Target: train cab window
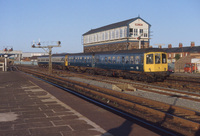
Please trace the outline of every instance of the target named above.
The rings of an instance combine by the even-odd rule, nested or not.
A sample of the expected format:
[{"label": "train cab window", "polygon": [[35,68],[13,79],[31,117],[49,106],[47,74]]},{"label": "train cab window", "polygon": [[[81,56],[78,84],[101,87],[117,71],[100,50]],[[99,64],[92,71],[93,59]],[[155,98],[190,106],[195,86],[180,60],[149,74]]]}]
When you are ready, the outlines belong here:
[{"label": "train cab window", "polygon": [[155,56],[155,64],[160,64],[160,53],[156,53]]},{"label": "train cab window", "polygon": [[165,64],[167,63],[166,54],[162,54],[162,63]]},{"label": "train cab window", "polygon": [[146,56],[146,64],[153,64],[153,54],[149,54],[147,55]]},{"label": "train cab window", "polygon": [[131,56],[130,59],[130,63],[133,64],[134,64],[134,56]]}]

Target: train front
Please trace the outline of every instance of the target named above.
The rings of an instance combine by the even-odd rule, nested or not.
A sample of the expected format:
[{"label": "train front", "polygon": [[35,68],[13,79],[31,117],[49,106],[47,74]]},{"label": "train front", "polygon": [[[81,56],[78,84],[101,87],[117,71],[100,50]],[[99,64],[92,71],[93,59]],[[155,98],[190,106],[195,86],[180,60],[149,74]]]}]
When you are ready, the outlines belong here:
[{"label": "train front", "polygon": [[144,72],[146,72],[150,73],[155,76],[156,76],[157,79],[161,79],[162,80],[169,75],[168,68],[167,58],[167,54],[164,52],[149,52],[144,54]]}]

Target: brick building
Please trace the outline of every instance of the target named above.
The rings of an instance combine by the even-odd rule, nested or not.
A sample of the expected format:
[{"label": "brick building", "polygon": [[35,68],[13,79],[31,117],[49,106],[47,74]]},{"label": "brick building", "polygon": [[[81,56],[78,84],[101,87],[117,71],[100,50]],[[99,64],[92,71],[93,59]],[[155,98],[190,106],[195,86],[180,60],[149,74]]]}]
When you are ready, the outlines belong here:
[{"label": "brick building", "polygon": [[168,48],[163,48],[163,50],[167,52],[168,58],[168,63],[171,63],[176,61],[175,58],[176,54],[179,54],[180,56],[180,58],[191,55],[192,54],[200,54],[200,46],[195,46],[195,43],[193,42],[191,42],[191,45],[187,47],[183,47],[183,44],[181,43],[179,43],[179,47],[172,48],[172,45],[170,44],[169,43]]},{"label": "brick building", "polygon": [[84,51],[85,53],[90,52],[113,51],[122,50],[129,50],[141,48],[149,48],[150,28],[151,25],[141,18],[140,17],[136,17],[131,19],[115,23],[91,30],[83,34],[83,41]]}]

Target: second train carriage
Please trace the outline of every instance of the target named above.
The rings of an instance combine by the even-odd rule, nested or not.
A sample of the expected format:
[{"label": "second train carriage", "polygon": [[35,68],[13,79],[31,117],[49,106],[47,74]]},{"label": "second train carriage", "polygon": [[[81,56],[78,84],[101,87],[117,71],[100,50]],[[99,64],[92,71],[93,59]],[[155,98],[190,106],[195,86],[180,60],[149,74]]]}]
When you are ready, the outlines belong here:
[{"label": "second train carriage", "polygon": [[[150,48],[146,49],[141,49],[122,51],[109,52],[87,53],[66,54],[60,55],[65,59],[61,59],[59,63],[53,60],[57,57],[56,56],[52,55],[52,61],[53,65],[59,65],[64,67],[64,66],[70,70],[74,71],[85,72],[85,71],[89,72],[103,75],[116,76],[122,76],[122,77],[134,79],[138,80],[152,80],[161,78],[162,80],[167,74],[168,66],[166,53],[161,49],[157,49]],[[37,63],[40,65],[40,62]]]},{"label": "second train carriage", "polygon": [[[55,69],[66,69],[64,68],[68,65],[67,62],[68,58],[66,58],[67,56],[67,54],[53,54],[52,57],[52,67]],[[49,56],[47,55],[42,56],[38,57],[38,66],[41,67],[48,67],[49,60]]]}]

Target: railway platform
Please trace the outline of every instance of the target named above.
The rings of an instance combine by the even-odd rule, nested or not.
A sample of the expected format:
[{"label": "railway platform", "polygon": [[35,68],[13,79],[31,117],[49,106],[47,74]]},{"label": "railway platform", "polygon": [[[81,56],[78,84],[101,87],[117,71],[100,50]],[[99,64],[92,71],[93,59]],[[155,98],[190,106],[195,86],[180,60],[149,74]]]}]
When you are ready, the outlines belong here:
[{"label": "railway platform", "polygon": [[97,125],[71,108],[57,99],[55,97],[26,78],[26,75],[18,72],[0,72],[0,136],[84,136],[101,135],[106,132]]},{"label": "railway platform", "polygon": [[158,136],[163,134],[153,129],[148,128],[148,126],[144,126],[138,122],[130,121],[96,105],[86,101],[82,99],[44,82],[38,79],[31,76],[17,71],[12,72],[0,72],[0,136],[130,136],[134,135],[141,136],[145,135],[152,136]]}]

